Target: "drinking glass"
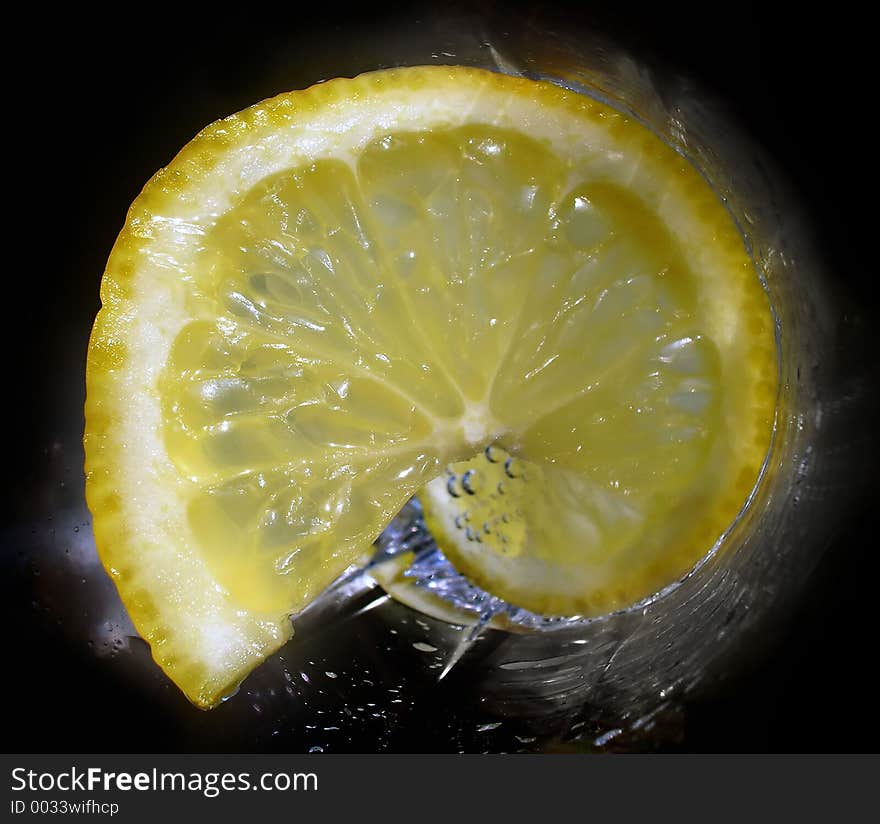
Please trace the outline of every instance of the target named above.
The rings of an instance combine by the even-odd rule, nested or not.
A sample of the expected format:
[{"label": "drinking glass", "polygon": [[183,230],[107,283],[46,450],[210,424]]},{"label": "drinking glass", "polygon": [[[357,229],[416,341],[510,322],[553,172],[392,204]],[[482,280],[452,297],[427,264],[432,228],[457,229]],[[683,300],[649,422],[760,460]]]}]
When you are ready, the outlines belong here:
[{"label": "drinking glass", "polygon": [[[261,88],[268,95],[328,78],[398,65],[460,64],[552,82],[604,101],[641,121],[697,166],[734,215],[776,315],[780,384],[773,440],[758,487],[735,523],[690,574],[640,605],[592,620],[559,620],[523,615],[450,575],[420,521],[418,507],[411,503],[380,538],[374,566],[352,568],[295,622],[295,638],[247,679],[236,696],[208,714],[188,706],[151,662],[95,556],[79,483],[69,486],[53,527],[33,554],[50,567],[63,546],[53,530],[77,532],[66,562],[42,579],[45,590],[63,594],[79,579],[91,607],[64,619],[71,639],[89,639],[91,653],[111,663],[121,688],[149,703],[176,730],[174,739],[182,749],[377,750],[565,750],[644,749],[675,737],[687,702],[767,648],[796,605],[834,527],[848,511],[866,468],[859,433],[864,432],[865,380],[850,358],[854,329],[846,295],[835,290],[797,200],[763,152],[745,136],[717,102],[686,79],[644,63],[595,32],[532,14],[512,15],[481,9],[433,11],[362,37],[352,49],[338,47],[322,60],[283,54]],[[389,556],[416,547],[420,561],[401,592],[392,598],[377,581]],[[419,609],[420,588],[450,608]]]}]

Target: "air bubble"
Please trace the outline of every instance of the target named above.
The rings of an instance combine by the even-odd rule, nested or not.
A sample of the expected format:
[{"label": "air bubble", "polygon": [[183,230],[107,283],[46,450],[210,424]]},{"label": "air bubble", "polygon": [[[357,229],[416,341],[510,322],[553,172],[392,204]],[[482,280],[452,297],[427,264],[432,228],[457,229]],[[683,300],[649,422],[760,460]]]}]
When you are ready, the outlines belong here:
[{"label": "air bubble", "polygon": [[505,461],[504,466],[505,472],[509,478],[517,478],[522,476],[523,472],[522,462],[513,457],[510,457]]},{"label": "air bubble", "polygon": [[482,477],[475,469],[469,469],[463,474],[461,481],[462,486],[468,494],[473,495],[479,492],[482,487]]},{"label": "air bubble", "polygon": [[485,456],[489,462],[494,463],[500,462],[504,455],[503,451],[494,445],[486,446],[485,452]]}]

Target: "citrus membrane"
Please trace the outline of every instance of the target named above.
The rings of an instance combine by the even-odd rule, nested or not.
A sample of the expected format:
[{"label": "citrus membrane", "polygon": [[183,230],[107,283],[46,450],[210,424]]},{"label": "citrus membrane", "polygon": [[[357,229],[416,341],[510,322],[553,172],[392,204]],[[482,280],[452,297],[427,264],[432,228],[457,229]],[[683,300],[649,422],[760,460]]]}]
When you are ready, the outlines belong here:
[{"label": "citrus membrane", "polygon": [[[99,553],[156,661],[197,706],[212,707],[292,634],[291,620],[366,549],[409,498],[421,490],[429,523],[452,559],[490,591],[540,613],[596,615],[633,603],[672,582],[700,559],[730,524],[754,488],[771,436],[776,387],[776,355],[771,308],[733,219],[697,170],[638,122],[590,98],[543,83],[458,66],[385,70],[281,95],[207,127],[150,181],[133,204],[108,262],[88,357],[85,443],[87,491]],[[504,483],[519,492],[515,507],[500,504]]]}]

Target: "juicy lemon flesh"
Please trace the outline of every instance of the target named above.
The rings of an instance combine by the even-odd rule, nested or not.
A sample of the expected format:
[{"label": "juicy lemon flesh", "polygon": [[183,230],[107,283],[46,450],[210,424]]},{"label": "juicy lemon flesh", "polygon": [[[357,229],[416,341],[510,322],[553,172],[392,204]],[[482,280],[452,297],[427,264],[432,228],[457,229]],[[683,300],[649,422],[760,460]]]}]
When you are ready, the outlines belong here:
[{"label": "juicy lemon flesh", "polygon": [[[770,307],[732,218],[696,170],[642,126],[593,101],[555,87],[466,69],[407,69],[316,87],[298,115],[306,128],[349,93],[363,109],[375,91],[376,124],[350,145],[316,131],[304,156],[240,177],[222,209],[212,203],[183,218],[240,149],[256,167],[293,116],[278,114],[297,92],[244,113],[174,161],[172,182],[146,188],[111,258],[90,352],[86,443],[89,493],[100,551],[154,656],[197,705],[211,706],[290,634],[286,617],[301,610],[366,549],[408,499],[420,490],[429,524],[453,562],[491,592],[538,613],[596,615],[630,605],[673,582],[702,558],[736,516],[753,488],[769,445],[775,397],[775,347]],[[432,100],[453,90],[481,103],[432,115]],[[151,432],[149,466],[130,452],[139,426]],[[140,502],[157,507],[156,540],[133,514]],[[147,339],[162,361],[141,367]],[[147,278],[145,258],[163,273],[156,283]],[[168,311],[150,308],[158,291]],[[398,90],[410,106],[391,107]]]}]

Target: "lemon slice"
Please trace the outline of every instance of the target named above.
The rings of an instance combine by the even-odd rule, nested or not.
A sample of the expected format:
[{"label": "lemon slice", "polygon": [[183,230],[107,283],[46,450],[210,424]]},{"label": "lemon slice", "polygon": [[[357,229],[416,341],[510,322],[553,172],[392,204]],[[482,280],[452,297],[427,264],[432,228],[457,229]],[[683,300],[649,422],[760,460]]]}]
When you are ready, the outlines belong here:
[{"label": "lemon slice", "polygon": [[662,587],[699,558],[736,515],[753,487],[769,443],[776,388],[775,345],[770,307],[731,217],[695,169],[642,125],[587,97],[546,84],[465,68],[433,67],[390,70],[326,83],[266,101],[206,128],[151,180],[134,203],[107,265],[88,356],[85,446],[87,490],[99,553],[156,660],[196,705],[212,707],[292,634],[290,620],[365,550],[414,492],[492,445],[538,469],[520,519],[508,532],[509,551],[488,540],[457,555],[484,585],[539,611],[598,613],[636,600]]}]

